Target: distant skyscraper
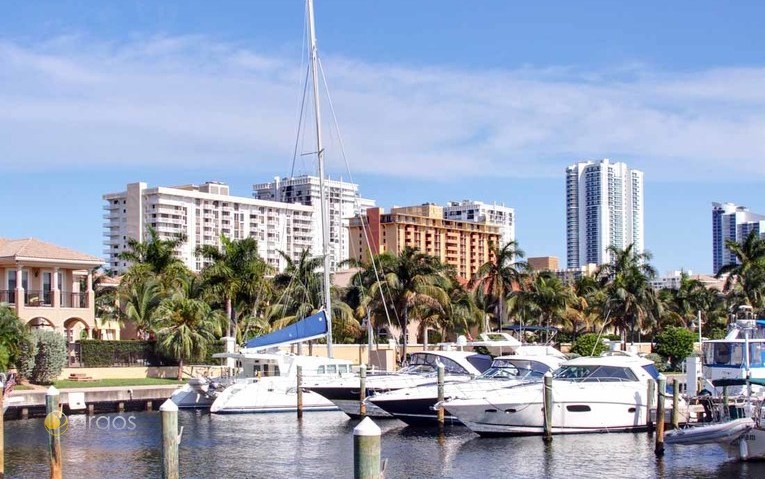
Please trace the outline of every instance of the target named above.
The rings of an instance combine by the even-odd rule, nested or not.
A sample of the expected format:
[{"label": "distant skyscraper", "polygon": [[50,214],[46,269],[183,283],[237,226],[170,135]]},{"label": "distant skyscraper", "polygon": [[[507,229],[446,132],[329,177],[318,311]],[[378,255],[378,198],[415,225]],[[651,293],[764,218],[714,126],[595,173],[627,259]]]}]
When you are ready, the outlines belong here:
[{"label": "distant skyscraper", "polygon": [[643,175],[641,171],[630,169],[623,163],[611,163],[607,158],[597,163],[590,161],[577,163],[568,167],[566,173],[567,243],[567,264],[569,268],[575,268],[592,263],[599,264],[611,261],[606,249],[611,245],[623,249],[633,242],[635,251],[641,254],[644,250]]},{"label": "distant skyscraper", "polygon": [[726,240],[741,242],[753,231],[765,239],[765,215],[756,214],[751,212],[744,206],[738,206],[732,203],[713,203],[712,212],[713,262],[713,274],[717,273],[722,266],[738,262],[738,260],[725,245]]}]

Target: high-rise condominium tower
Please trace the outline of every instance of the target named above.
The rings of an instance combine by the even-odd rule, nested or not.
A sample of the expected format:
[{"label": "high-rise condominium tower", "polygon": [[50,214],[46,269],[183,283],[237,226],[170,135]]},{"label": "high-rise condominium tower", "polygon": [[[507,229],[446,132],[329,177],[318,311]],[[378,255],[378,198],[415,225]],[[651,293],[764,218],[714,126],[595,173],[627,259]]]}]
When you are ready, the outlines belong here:
[{"label": "high-rise condominium tower", "polygon": [[597,163],[590,161],[577,163],[568,167],[566,171],[567,250],[567,264],[569,268],[577,268],[591,263],[600,264],[611,261],[607,249],[611,245],[623,249],[634,243],[634,250],[639,253],[644,251],[643,175],[641,171],[628,168],[625,163],[612,163],[607,158]]},{"label": "high-rise condominium tower", "polygon": [[726,240],[731,240],[742,243],[751,232],[756,232],[761,238],[765,238],[765,215],[756,214],[751,212],[744,206],[738,206],[732,203],[713,203],[712,212],[713,262],[713,274],[717,273],[722,266],[738,262],[737,258],[725,245]]}]

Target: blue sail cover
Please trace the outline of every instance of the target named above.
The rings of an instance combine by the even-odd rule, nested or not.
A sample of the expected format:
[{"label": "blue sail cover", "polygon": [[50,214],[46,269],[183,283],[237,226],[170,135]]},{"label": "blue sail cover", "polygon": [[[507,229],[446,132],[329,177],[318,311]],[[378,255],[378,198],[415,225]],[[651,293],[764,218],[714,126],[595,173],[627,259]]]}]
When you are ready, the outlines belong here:
[{"label": "blue sail cover", "polygon": [[326,315],[323,310],[318,313],[307,317],[299,321],[281,329],[268,334],[251,339],[244,346],[249,349],[257,349],[270,347],[313,339],[324,336],[328,332],[327,325]]}]

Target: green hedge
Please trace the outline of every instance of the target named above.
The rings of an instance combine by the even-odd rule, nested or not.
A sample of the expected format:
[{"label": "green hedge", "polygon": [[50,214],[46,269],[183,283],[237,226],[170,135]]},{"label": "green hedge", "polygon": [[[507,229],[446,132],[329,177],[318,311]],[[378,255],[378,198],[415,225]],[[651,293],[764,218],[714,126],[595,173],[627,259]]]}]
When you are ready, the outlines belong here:
[{"label": "green hedge", "polygon": [[101,367],[141,365],[152,366],[168,366],[177,365],[177,360],[162,355],[158,352],[155,341],[119,341],[97,340],[79,340],[81,360],[84,367]]}]

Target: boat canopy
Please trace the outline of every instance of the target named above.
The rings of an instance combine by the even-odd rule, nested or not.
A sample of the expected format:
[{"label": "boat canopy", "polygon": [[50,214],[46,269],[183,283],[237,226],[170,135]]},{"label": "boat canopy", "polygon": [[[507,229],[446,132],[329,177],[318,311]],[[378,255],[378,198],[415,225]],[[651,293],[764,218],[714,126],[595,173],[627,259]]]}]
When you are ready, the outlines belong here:
[{"label": "boat canopy", "polygon": [[288,326],[268,334],[250,339],[244,346],[248,349],[260,349],[309,340],[319,338],[325,336],[328,332],[326,315],[323,310],[318,313],[307,317],[299,321]]},{"label": "boat canopy", "polygon": [[[722,379],[713,380],[712,383],[715,387],[738,386],[743,386],[747,384],[747,380],[743,378],[724,378]],[[749,383],[754,385],[765,386],[765,378],[750,378],[748,381]]]}]

